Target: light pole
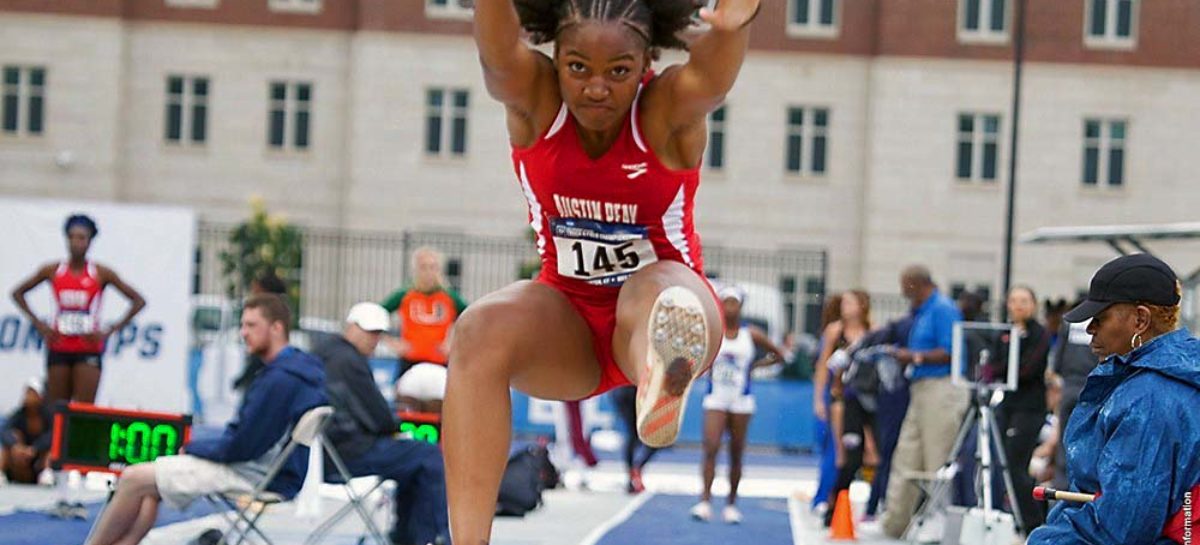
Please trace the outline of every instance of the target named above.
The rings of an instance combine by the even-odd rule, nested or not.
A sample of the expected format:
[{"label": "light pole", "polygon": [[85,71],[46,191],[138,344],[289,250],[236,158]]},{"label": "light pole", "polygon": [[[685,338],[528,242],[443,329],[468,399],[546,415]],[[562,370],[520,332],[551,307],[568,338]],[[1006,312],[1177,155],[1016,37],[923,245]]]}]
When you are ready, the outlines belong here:
[{"label": "light pole", "polygon": [[[1014,232],[1015,200],[1017,176],[1018,136],[1019,131],[1025,32],[1025,17],[1027,0],[1016,0],[1016,26],[1014,36],[1014,70],[1012,100],[1012,119],[1010,133],[1010,148],[1006,205],[1004,251],[1002,285],[1000,297],[1007,297],[1012,280],[1013,240]],[[1001,321],[1007,321],[1007,305],[1001,304]]]}]

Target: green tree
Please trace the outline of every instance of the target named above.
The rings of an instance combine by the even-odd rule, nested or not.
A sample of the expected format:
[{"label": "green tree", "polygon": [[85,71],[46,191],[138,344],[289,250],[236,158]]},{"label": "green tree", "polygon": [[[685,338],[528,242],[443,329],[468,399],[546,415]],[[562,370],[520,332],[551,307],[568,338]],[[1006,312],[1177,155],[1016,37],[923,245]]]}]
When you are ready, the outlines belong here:
[{"label": "green tree", "polygon": [[294,323],[299,315],[299,301],[302,258],[302,235],[299,229],[287,223],[281,216],[269,214],[262,199],[255,198],[251,200],[251,217],[235,227],[229,236],[230,248],[220,253],[223,266],[222,271],[225,282],[227,295],[232,298],[240,298],[248,294],[252,280],[270,272],[284,281],[288,289],[287,294],[294,313]]}]

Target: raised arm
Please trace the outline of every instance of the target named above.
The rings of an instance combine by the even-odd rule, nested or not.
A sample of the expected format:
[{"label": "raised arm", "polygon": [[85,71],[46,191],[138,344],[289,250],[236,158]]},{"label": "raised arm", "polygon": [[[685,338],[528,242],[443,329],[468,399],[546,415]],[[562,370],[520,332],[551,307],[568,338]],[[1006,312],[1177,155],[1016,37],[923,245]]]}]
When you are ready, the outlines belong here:
[{"label": "raised arm", "polygon": [[[512,0],[475,0],[474,36],[478,50],[486,87],[491,96],[506,106],[511,114],[515,113],[526,118],[534,117],[540,103],[553,94],[546,91],[547,86],[555,85],[553,62],[544,55],[530,48],[522,41],[520,19]],[[551,104],[549,108],[557,108],[557,104]]]},{"label": "raised arm", "polygon": [[667,108],[666,122],[673,129],[689,127],[704,120],[708,113],[720,105],[736,80],[748,47],[749,37],[749,24],[758,12],[760,0],[721,0],[715,11],[701,8],[700,17],[711,28],[691,43],[688,61],[681,66],[664,71],[661,84]]}]

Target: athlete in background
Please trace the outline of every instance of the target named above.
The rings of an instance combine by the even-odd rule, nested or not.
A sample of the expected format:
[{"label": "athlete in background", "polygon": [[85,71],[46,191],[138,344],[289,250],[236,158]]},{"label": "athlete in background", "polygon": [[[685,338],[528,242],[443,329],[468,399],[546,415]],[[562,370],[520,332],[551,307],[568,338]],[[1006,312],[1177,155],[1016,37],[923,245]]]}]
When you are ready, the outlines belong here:
[{"label": "athlete in background", "polygon": [[[100,380],[106,339],[113,333],[124,328],[146,306],[142,296],[110,269],[87,259],[90,244],[98,233],[96,223],[87,215],[72,215],[65,221],[64,230],[68,245],[68,261],[48,263],[15,288],[12,294],[15,304],[31,321],[48,346],[46,402],[52,405],[60,400],[94,403]],[[130,300],[130,307],[123,317],[115,323],[106,326],[101,323],[101,300],[104,291],[110,284]],[[55,309],[54,319],[48,323],[34,314],[25,297],[28,292],[43,282],[50,282]]]}]

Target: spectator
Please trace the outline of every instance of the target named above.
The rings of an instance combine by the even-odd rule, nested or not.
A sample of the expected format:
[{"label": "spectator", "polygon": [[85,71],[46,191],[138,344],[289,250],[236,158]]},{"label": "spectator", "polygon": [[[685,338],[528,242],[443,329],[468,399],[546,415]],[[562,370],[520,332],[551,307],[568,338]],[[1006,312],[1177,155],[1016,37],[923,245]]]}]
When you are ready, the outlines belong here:
[{"label": "spectator", "polygon": [[[908,381],[902,377],[900,386],[893,390],[882,390],[878,397],[878,408],[875,419],[876,433],[879,455],[879,463],[876,469],[865,511],[865,517],[872,521],[878,512],[878,506],[885,497],[889,482],[892,458],[898,442],[902,423],[907,412],[910,397]],[[908,340],[914,318],[909,314],[890,322],[880,330],[880,342],[898,349],[907,347]]]},{"label": "spectator", "polygon": [[[267,270],[251,281],[250,288],[251,295],[272,294],[280,296],[284,301],[288,301],[286,284],[273,271]],[[234,381],[233,386],[235,390],[245,391],[249,386],[265,368],[263,361],[252,353],[248,353],[242,373]]]},{"label": "spectator", "polygon": [[928,269],[918,264],[905,269],[901,276],[901,290],[916,309],[907,347],[896,351],[896,360],[907,367],[906,373],[910,381],[911,402],[901,427],[901,434],[893,457],[886,498],[887,503],[881,526],[884,533],[897,539],[903,534],[915,510],[919,491],[911,479],[912,473],[934,471],[943,465],[949,456],[968,400],[967,393],[951,384],[950,363],[954,323],[961,320],[960,312],[953,302],[938,291]]},{"label": "spectator", "polygon": [[396,376],[402,376],[411,366],[424,362],[446,365],[452,325],[467,305],[457,293],[447,286],[443,278],[443,255],[430,247],[422,247],[414,251],[411,264],[414,281],[410,288],[399,290],[388,296],[382,305],[388,312],[395,312],[399,317],[400,339],[386,339],[401,361]]},{"label": "spectator", "polygon": [[[844,383],[844,376],[851,362],[851,353],[862,345],[871,328],[870,307],[870,297],[865,291],[851,290],[843,294],[841,319],[830,326],[825,335],[826,346],[835,346],[838,350],[830,355],[827,349],[822,351],[822,361],[832,372],[830,420],[837,439],[837,457],[838,476],[830,496],[835,499],[841,490],[848,490],[858,470],[865,466],[873,469],[879,462],[875,442],[874,406],[868,410],[860,396],[867,393],[855,391],[851,385]],[[833,510],[827,510],[824,522],[826,527],[832,523]]]},{"label": "spectator", "polygon": [[1091,348],[1103,360],[1089,376],[1065,432],[1071,490],[1097,495],[1093,502],[1059,502],[1050,512],[1045,525],[1030,534],[1029,545],[1079,545],[1095,543],[1152,544],[1189,541],[1182,520],[1178,532],[1163,538],[1165,527],[1180,513],[1188,517],[1196,514],[1188,503],[1200,490],[1200,414],[1195,410],[1200,404],[1200,341],[1178,326],[1181,298],[1179,280],[1167,264],[1147,254],[1133,254],[1114,259],[1100,268],[1091,280],[1087,299],[1063,318],[1070,323],[1090,319]]},{"label": "spectator", "polygon": [[[641,442],[636,431],[636,387],[630,386],[624,386],[614,389],[611,393],[611,398],[626,429],[626,439],[624,447],[624,458],[628,476],[627,485],[627,493],[636,494],[643,492],[645,488],[642,478],[642,473],[646,465],[659,449],[648,446]],[[641,455],[637,456],[637,450],[641,450]]]},{"label": "spectator", "polygon": [[[290,430],[308,410],[326,404],[325,374],[319,361],[287,344],[290,312],[283,299],[275,295],[254,295],[246,301],[242,314],[241,335],[249,351],[259,356],[267,365],[261,376],[250,385],[239,407],[236,419],[228,425],[219,438],[185,444],[186,454],[161,457],[151,462],[131,466],[123,472],[115,493],[96,525],[90,545],[108,545],[140,542],[153,526],[161,501],[181,510],[201,496],[214,493],[249,493],[268,470],[268,466],[290,439]],[[288,498],[294,497],[300,488],[307,470],[308,450],[302,447],[294,451],[266,489]]]},{"label": "spectator", "polygon": [[407,370],[395,383],[396,405],[399,410],[441,415],[447,380],[447,368],[443,365],[428,363],[420,363]]},{"label": "spectator", "polygon": [[830,507],[830,493],[837,479],[837,445],[836,437],[830,426],[828,409],[832,401],[830,389],[831,383],[829,371],[820,355],[824,353],[825,333],[832,324],[841,318],[842,294],[833,294],[828,297],[822,310],[820,330],[822,334],[817,350],[818,357],[813,372],[813,413],[815,418],[817,441],[821,454],[818,487],[811,504],[813,511],[821,515]]},{"label": "spectator", "polygon": [[[1042,506],[1032,498],[1034,482],[1028,470],[1033,453],[1038,443],[1039,434],[1046,420],[1046,389],[1044,380],[1050,343],[1050,333],[1036,320],[1037,300],[1032,288],[1017,286],[1010,289],[1007,300],[1009,320],[1020,333],[1019,362],[1017,390],[1005,393],[1003,401],[997,407],[997,424],[1004,438],[1004,450],[1018,505],[1009,508],[1018,509],[1026,533],[1039,526],[1045,521]],[[991,359],[994,374],[1006,373],[1011,343],[1007,332],[997,338],[991,353],[996,355]],[[997,487],[996,492],[1004,491],[1003,487]]]},{"label": "spectator", "polygon": [[343,334],[331,336],[313,351],[324,362],[327,375],[327,390],[335,412],[328,434],[333,447],[344,457],[349,472],[355,476],[375,475],[397,482],[395,499],[396,525],[391,532],[391,542],[405,545],[430,543],[449,537],[443,462],[438,447],[427,442],[394,438],[398,426],[372,375],[368,359],[378,345],[381,335],[389,326],[388,312],[379,304],[365,302],[354,305],[349,312]]},{"label": "spectator", "polygon": [[1070,482],[1066,469],[1066,454],[1061,440],[1088,376],[1100,361],[1090,348],[1092,336],[1088,331],[1090,320],[1072,324],[1063,319],[1058,341],[1050,355],[1048,364],[1047,379],[1051,386],[1057,386],[1060,390],[1059,403],[1055,406],[1056,420],[1054,431],[1049,439],[1040,447],[1036,455],[1053,458],[1054,463],[1040,480],[1052,480],[1055,488],[1066,489]]},{"label": "spectator", "polygon": [[4,477],[11,482],[31,484],[36,482],[40,472],[46,468],[47,458],[51,445],[53,426],[53,416],[52,407],[43,398],[43,381],[39,378],[33,377],[26,382],[21,406],[8,416],[0,439],[3,448],[0,464]]}]

